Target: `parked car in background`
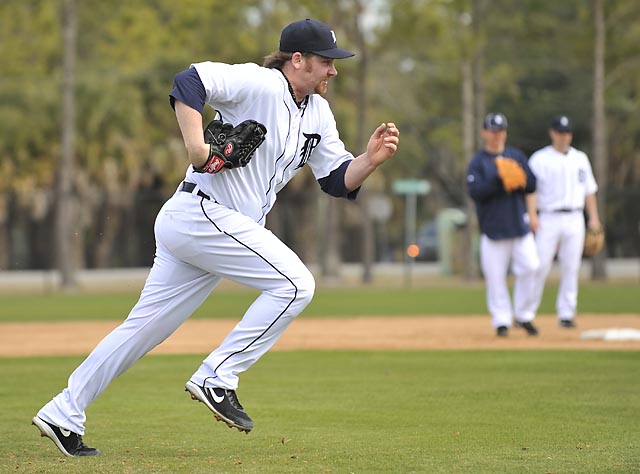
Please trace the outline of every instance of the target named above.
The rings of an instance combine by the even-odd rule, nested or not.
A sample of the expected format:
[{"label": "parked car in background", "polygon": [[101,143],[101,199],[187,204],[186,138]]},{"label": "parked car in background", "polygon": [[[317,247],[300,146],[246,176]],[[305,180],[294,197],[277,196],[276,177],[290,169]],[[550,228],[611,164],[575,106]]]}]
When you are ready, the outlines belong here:
[{"label": "parked car in background", "polygon": [[419,253],[415,260],[419,261],[428,261],[430,262],[437,261],[439,257],[438,250],[438,228],[435,220],[431,220],[426,222],[419,227],[416,240],[419,249]]}]

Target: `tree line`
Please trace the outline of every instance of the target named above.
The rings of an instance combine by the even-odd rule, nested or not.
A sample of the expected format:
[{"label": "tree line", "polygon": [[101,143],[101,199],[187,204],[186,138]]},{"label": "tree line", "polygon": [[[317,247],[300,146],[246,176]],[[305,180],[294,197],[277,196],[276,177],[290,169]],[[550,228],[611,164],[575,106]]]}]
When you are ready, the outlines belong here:
[{"label": "tree line", "polygon": [[[61,239],[69,246],[64,258],[71,269],[151,265],[154,251],[153,222],[156,212],[181,181],[188,163],[168,96],[174,75],[196,61],[261,62],[264,56],[277,48],[281,27],[299,18],[312,17],[334,26],[341,46],[358,52],[355,58],[337,62],[339,74],[328,95],[347,148],[359,153],[376,123],[391,119],[399,125],[402,140],[400,152],[364,190],[358,204],[340,202],[323,196],[309,173],[304,173],[282,193],[267,224],[307,261],[320,263],[325,273],[337,272],[341,261],[364,262],[364,273],[378,259],[403,259],[403,200],[391,193],[393,181],[408,178],[429,179],[433,189],[418,205],[419,221],[431,220],[442,208],[470,209],[463,178],[471,152],[481,145],[478,134],[482,116],[489,111],[501,111],[510,119],[509,142],[529,154],[548,143],[547,128],[551,115],[569,114],[577,124],[573,144],[589,154],[602,190],[609,256],[637,256],[638,244],[640,161],[638,157],[640,84],[637,79],[640,3],[621,0],[566,1],[524,0],[392,0],[369,2],[361,0],[300,1],[138,0],[114,3],[95,0],[4,0],[0,6],[0,50],[3,58],[0,92],[0,269],[58,268]],[[394,207],[389,219],[379,223],[370,208],[384,198]],[[65,136],[65,89],[72,92],[72,136]],[[68,43],[69,14],[73,17],[74,39]]]}]

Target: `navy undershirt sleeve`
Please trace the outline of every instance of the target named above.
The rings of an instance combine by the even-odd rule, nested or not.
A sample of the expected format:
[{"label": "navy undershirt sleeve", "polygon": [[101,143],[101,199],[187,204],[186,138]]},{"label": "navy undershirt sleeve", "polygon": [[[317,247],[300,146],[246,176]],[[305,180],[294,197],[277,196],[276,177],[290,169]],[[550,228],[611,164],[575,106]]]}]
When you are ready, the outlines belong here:
[{"label": "navy undershirt sleeve", "polygon": [[206,92],[201,80],[195,68],[192,67],[175,75],[173,85],[173,89],[169,95],[170,105],[175,111],[175,99],[198,111],[202,114],[206,97]]},{"label": "navy undershirt sleeve", "polygon": [[352,160],[350,160],[343,163],[337,168],[331,172],[328,176],[318,179],[318,182],[324,192],[334,197],[345,198],[349,200],[355,200],[359,192],[360,187],[350,192],[347,189],[344,182],[344,178],[347,168]]}]

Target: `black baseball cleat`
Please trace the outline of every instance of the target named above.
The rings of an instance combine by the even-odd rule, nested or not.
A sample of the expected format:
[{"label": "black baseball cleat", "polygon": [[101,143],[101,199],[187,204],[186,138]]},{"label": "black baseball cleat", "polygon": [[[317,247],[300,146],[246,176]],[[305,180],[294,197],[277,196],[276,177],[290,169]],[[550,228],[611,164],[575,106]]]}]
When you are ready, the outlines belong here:
[{"label": "black baseball cleat", "polygon": [[498,326],[496,330],[496,335],[499,337],[507,337],[509,332],[509,330],[507,326]]},{"label": "black baseball cleat", "polygon": [[560,327],[567,328],[575,328],[576,326],[576,322],[570,319],[560,319],[559,322]]},{"label": "black baseball cleat", "polygon": [[516,321],[514,326],[525,329],[528,335],[533,336],[535,336],[539,334],[539,332],[537,328],[530,322],[522,322]]},{"label": "black baseball cleat", "polygon": [[83,443],[82,436],[70,431],[47,422],[37,416],[32,419],[32,423],[40,430],[41,436],[50,438],[63,454],[70,457],[91,456],[95,456],[100,454],[99,449],[88,447]]},{"label": "black baseball cleat", "polygon": [[234,390],[229,390],[221,388],[211,388],[198,385],[192,381],[188,381],[185,386],[185,390],[190,393],[193,400],[197,400],[205,404],[213,413],[216,420],[225,422],[229,428],[236,427],[239,431],[249,433],[253,428],[254,424],[252,420],[244,410],[238,399]]}]

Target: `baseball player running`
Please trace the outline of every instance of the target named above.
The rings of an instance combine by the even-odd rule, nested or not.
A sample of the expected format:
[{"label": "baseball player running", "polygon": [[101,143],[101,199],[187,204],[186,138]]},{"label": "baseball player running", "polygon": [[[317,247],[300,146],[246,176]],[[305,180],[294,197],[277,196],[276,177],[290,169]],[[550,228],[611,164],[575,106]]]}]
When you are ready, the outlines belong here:
[{"label": "baseball player running", "polygon": [[557,253],[561,276],[556,303],[557,316],[561,327],[570,328],[575,327],[574,317],[576,313],[578,290],[578,280],[585,235],[584,208],[588,214],[588,229],[601,229],[596,197],[597,187],[587,155],[571,146],[573,126],[568,116],[562,115],[553,118],[549,130],[551,144],[535,152],[529,159],[529,165],[537,179],[537,191],[527,196],[527,202],[532,218],[531,222],[540,260],[540,269],[534,276],[534,296],[530,301],[529,312],[537,312],[543,294],[545,281]]},{"label": "baseball player running", "polygon": [[[485,281],[487,304],[497,336],[507,337],[514,318],[517,326],[524,328],[529,335],[538,335],[538,330],[533,324],[535,312],[526,311],[531,293],[532,279],[527,277],[536,271],[539,264],[533,236],[530,230],[524,195],[535,191],[536,181],[528,166],[526,157],[520,150],[506,145],[508,122],[502,113],[490,113],[485,118],[482,131],[485,147],[474,154],[468,166],[467,183],[469,193],[475,204],[481,234],[480,247],[480,262]],[[515,277],[512,306],[507,280],[510,265]]]},{"label": "baseball player running", "polygon": [[[332,196],[355,199],[364,180],[396,152],[400,133],[393,123],[383,123],[373,132],[365,152],[355,157],[344,148],[328,103],[322,96],[337,73],[334,60],[355,55],[337,47],[334,32],[325,24],[309,19],[290,23],[281,33],[279,51],[267,56],[263,67],[253,64],[199,63],[176,75],[170,97],[190,161],[184,180],[159,212],[155,223],[156,257],[139,300],[123,323],[105,337],[69,378],[67,387],[39,411],[32,421],[66,456],[90,456],[100,454],[81,439],[85,432],[85,410],[106,388],[111,381],[171,334],[202,304],[223,277],[262,291],[241,320],[186,382],[186,391],[212,411],[216,419],[247,433],[255,426],[236,396],[240,376],[271,348],[291,322],[309,304],[316,286],[312,275],[295,253],[264,227],[265,217],[276,201],[276,194],[307,164],[324,191]],[[203,133],[202,114],[205,103],[217,111],[223,123],[207,131],[207,142]],[[251,122],[249,135],[262,134],[264,143],[242,144],[245,120]],[[227,156],[254,147],[254,157],[248,154],[235,162],[227,162]],[[233,126],[242,128],[237,134]]]}]

